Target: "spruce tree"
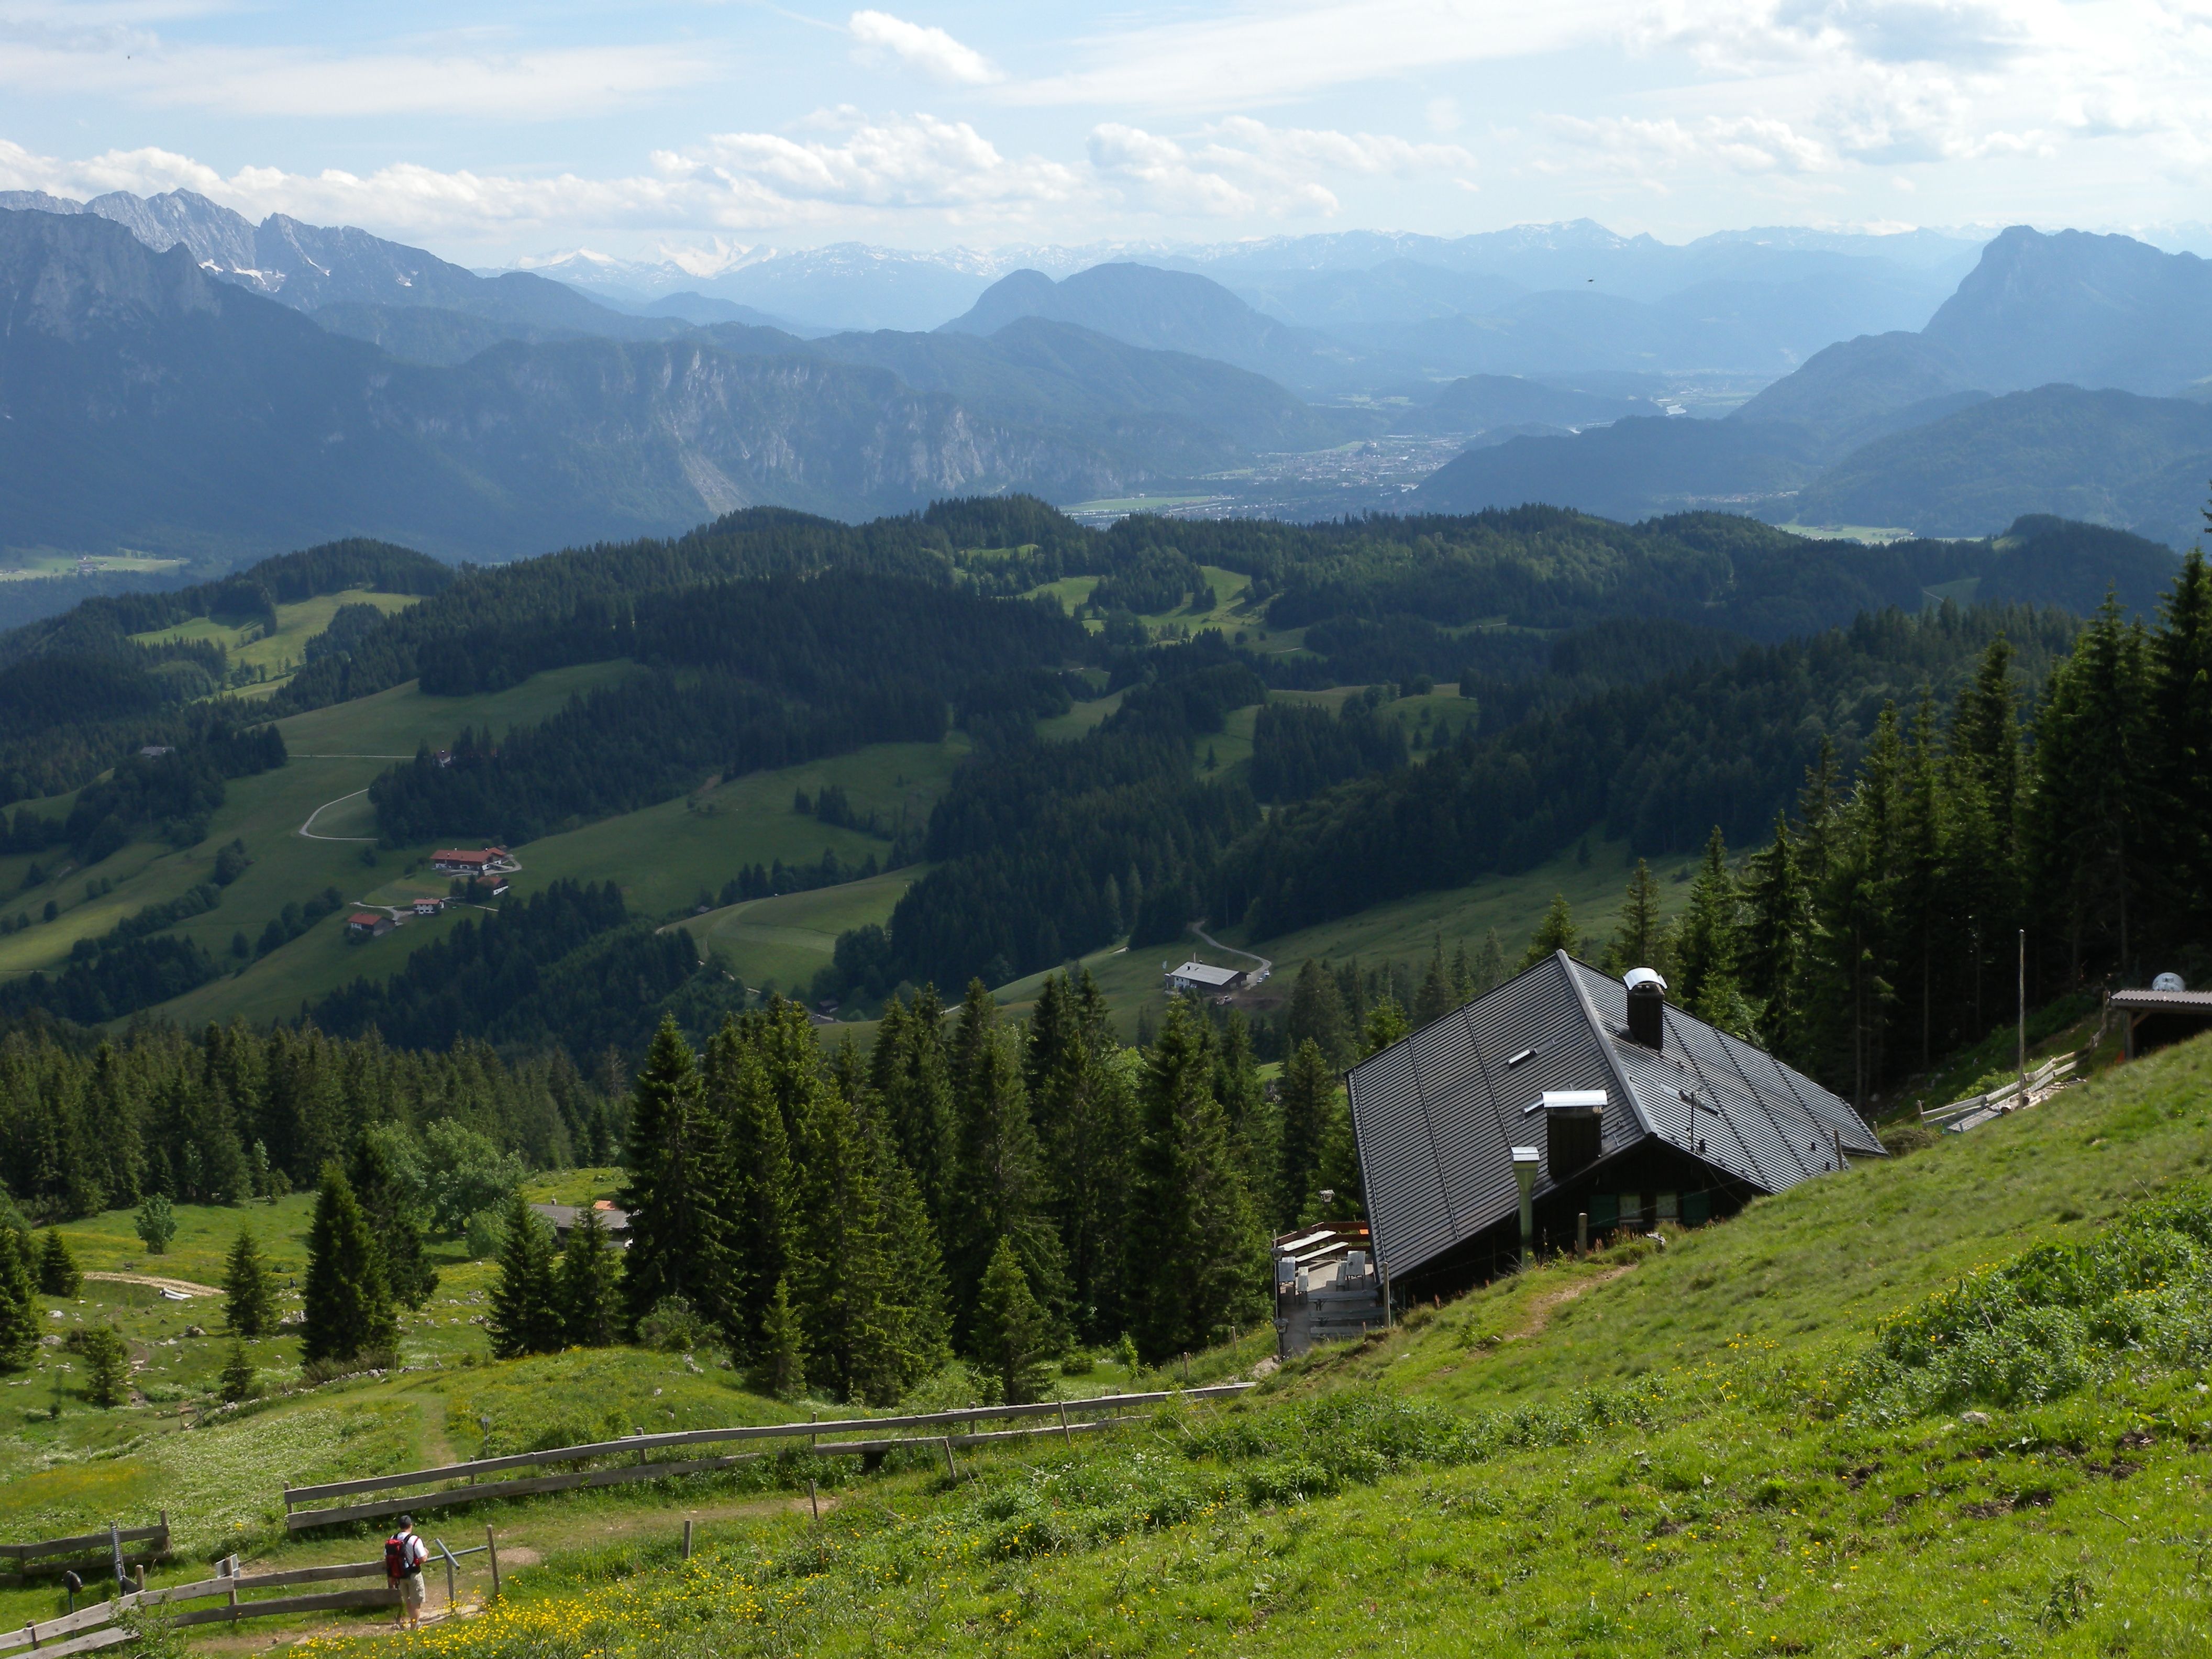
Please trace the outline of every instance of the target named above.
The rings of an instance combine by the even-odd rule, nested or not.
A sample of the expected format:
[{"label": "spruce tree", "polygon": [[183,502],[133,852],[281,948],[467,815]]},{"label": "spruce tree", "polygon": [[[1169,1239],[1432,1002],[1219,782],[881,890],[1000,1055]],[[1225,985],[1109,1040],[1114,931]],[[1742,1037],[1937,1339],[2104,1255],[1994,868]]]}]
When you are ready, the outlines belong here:
[{"label": "spruce tree", "polygon": [[1799,1013],[1803,965],[1811,943],[1809,896],[1799,864],[1799,849],[1785,814],[1777,812],[1773,842],[1747,860],[1742,893],[1745,917],[1739,968],[1745,998],[1761,1010],[1760,1030],[1769,1046],[1787,1059],[1800,1055],[1804,1035]]},{"label": "spruce tree", "polygon": [[129,1396],[130,1356],[127,1343],[113,1325],[104,1322],[85,1327],[79,1342],[79,1352],[85,1367],[85,1395],[91,1403],[104,1407],[115,1407],[126,1403]]},{"label": "spruce tree", "polygon": [[871,1061],[872,1082],[897,1142],[902,1160],[912,1171],[921,1198],[941,1238],[949,1237],[957,1164],[955,1114],[950,1060],[943,1032],[944,1011],[933,986],[924,986],[909,1007],[895,998],[886,1010]]},{"label": "spruce tree", "polygon": [[1249,1025],[1242,1011],[1232,1007],[1223,1027],[1215,1057],[1214,1093],[1223,1108],[1237,1164],[1258,1213],[1264,1216],[1273,1213],[1280,1137],[1279,1112],[1261,1082]]},{"label": "spruce tree", "polygon": [[1394,997],[1386,995],[1375,1003],[1369,1013],[1364,1035],[1362,1059],[1370,1058],[1392,1046],[1409,1034],[1410,1028],[1404,1012]]},{"label": "spruce tree", "polygon": [[976,1355],[987,1371],[999,1382],[1001,1401],[1007,1405],[1027,1404],[1042,1395],[1047,1377],[1042,1362],[1052,1352],[1048,1319],[1032,1293],[1011,1239],[1000,1239],[980,1285],[976,1313]]},{"label": "spruce tree", "polygon": [[1104,1337],[1120,1330],[1122,1315],[1121,1245],[1126,1233],[1131,1150],[1135,1136],[1135,1108],[1127,1065],[1109,1022],[1104,997],[1088,969],[1067,998],[1066,1030],[1049,1037],[1048,1049],[1040,1053],[1035,1021],[1026,1066],[1044,1164],[1051,1173],[1048,1207],[1066,1252],[1074,1323],[1089,1336]]},{"label": "spruce tree", "polygon": [[1728,865],[1725,843],[1717,824],[1710,834],[1698,874],[1693,878],[1688,905],[1674,933],[1675,980],[1670,988],[1685,1005],[1699,1011],[1705,1001],[1723,997],[1722,985],[1735,986],[1741,938],[1740,901],[1735,880]]},{"label": "spruce tree", "polygon": [[1483,945],[1473,964],[1470,995],[1482,994],[1503,983],[1507,976],[1506,959],[1503,947],[1494,927],[1486,930]]},{"label": "spruce tree", "polygon": [[48,1227],[42,1231],[37,1261],[38,1288],[43,1295],[71,1299],[81,1292],[82,1277],[64,1237],[57,1228]]},{"label": "spruce tree", "polygon": [[1412,1017],[1415,1028],[1425,1026],[1452,1012],[1460,1004],[1455,994],[1453,977],[1444,961],[1440,934],[1436,937],[1431,956],[1413,1006]]},{"label": "spruce tree", "polygon": [[621,1322],[620,1262],[610,1243],[597,1211],[588,1200],[580,1208],[561,1254],[556,1291],[565,1345],[585,1347],[605,1347],[617,1343]]},{"label": "spruce tree", "polygon": [[787,1281],[779,1278],[765,1307],[754,1371],[756,1384],[778,1399],[797,1399],[805,1389],[805,1334],[802,1322],[792,1301]]},{"label": "spruce tree", "polygon": [[167,1195],[156,1191],[144,1200],[134,1218],[136,1230],[150,1256],[164,1255],[177,1230],[173,1207]]},{"label": "spruce tree", "polygon": [[1318,1178],[1322,1162],[1323,1143],[1332,1100],[1340,1092],[1337,1079],[1318,1045],[1310,1039],[1300,1043],[1285,1064],[1279,1087],[1282,1132],[1280,1146],[1279,1202],[1273,1220],[1279,1229],[1297,1224],[1318,1188],[1327,1183]]},{"label": "spruce tree", "polygon": [[629,1216],[629,1243],[623,1260],[623,1290],[626,1321],[632,1328],[666,1297],[681,1297],[702,1315],[726,1329],[729,1321],[726,1169],[717,1121],[703,1105],[702,1084],[692,1053],[672,1016],[664,1016],[633,1088],[623,1156],[628,1177],[617,1203]]},{"label": "spruce tree", "polygon": [[260,1337],[274,1331],[276,1321],[274,1285],[252,1229],[242,1227],[227,1258],[224,1281],[227,1320],[231,1330],[240,1337]]},{"label": "spruce tree", "polygon": [[1011,1238],[1031,1287],[1058,1329],[1063,1329],[1069,1304],[1064,1248],[1051,1219],[1050,1194],[1018,1060],[988,988],[973,981],[965,999],[955,1044],[958,1176],[946,1255],[957,1331],[963,1341],[973,1341],[975,1311],[981,1279],[1000,1238]]},{"label": "spruce tree", "polygon": [[397,1349],[398,1327],[381,1256],[362,1211],[341,1170],[334,1164],[325,1164],[307,1237],[301,1348],[303,1364],[350,1361],[364,1354],[386,1352]]},{"label": "spruce tree", "polygon": [[1574,927],[1571,908],[1563,893],[1555,894],[1542,921],[1532,934],[1518,969],[1522,972],[1553,957],[1555,951],[1565,951],[1571,954],[1578,949],[1579,940]]},{"label": "spruce tree", "polygon": [[728,1263],[727,1287],[722,1306],[724,1336],[734,1353],[749,1353],[761,1336],[761,1325],[774,1285],[788,1273],[797,1213],[792,1161],[782,1107],[771,1087],[756,1034],[763,1019],[758,1016],[747,1026],[730,1018],[708,1044],[703,1078],[705,1108],[714,1123],[721,1160],[721,1223]]},{"label": "spruce tree", "polygon": [[517,1194],[508,1200],[503,1216],[505,1233],[498,1261],[498,1277],[490,1295],[488,1325],[492,1354],[501,1358],[558,1352],[565,1334],[550,1228]]},{"label": "spruce tree", "polygon": [[386,1145],[374,1133],[365,1132],[356,1138],[348,1165],[348,1179],[382,1255],[386,1282],[397,1304],[419,1310],[436,1288],[438,1276],[424,1255],[422,1234],[414,1197],[394,1167]]},{"label": "spruce tree", "polygon": [[2160,607],[2160,623],[2151,647],[2149,699],[2154,713],[2159,762],[2154,783],[2157,800],[2150,846],[2145,849],[2148,886],[2154,892],[2171,935],[2201,939],[2212,927],[2212,573],[2199,547],[2190,551]]},{"label": "spruce tree", "polygon": [[1203,1018],[1182,998],[1170,1002],[1158,1039],[1149,1054],[1140,1096],[1142,1135],[1134,1180],[1129,1274],[1133,1334],[1148,1362],[1207,1346],[1259,1316],[1266,1281],[1266,1242],[1231,1149],[1224,1113],[1213,1096]]},{"label": "spruce tree", "polygon": [[221,1376],[220,1397],[228,1403],[237,1403],[251,1398],[257,1389],[256,1370],[242,1340],[234,1340]]},{"label": "spruce tree", "polygon": [[1303,963],[1295,980],[1285,1023],[1285,1042],[1291,1048],[1311,1040],[1331,1065],[1346,1063],[1352,1056],[1348,1024],[1340,988],[1326,962],[1309,958]]},{"label": "spruce tree", "polygon": [[1603,965],[1608,973],[1619,977],[1637,968],[1650,968],[1666,976],[1671,965],[1665,958],[1669,955],[1658,885],[1645,860],[1639,858],[1626,886],[1619,924],[1607,951]]},{"label": "spruce tree", "polygon": [[24,1236],[11,1226],[0,1222],[0,1366],[15,1370],[27,1364],[36,1351],[40,1333],[34,1285],[29,1262],[30,1249]]}]

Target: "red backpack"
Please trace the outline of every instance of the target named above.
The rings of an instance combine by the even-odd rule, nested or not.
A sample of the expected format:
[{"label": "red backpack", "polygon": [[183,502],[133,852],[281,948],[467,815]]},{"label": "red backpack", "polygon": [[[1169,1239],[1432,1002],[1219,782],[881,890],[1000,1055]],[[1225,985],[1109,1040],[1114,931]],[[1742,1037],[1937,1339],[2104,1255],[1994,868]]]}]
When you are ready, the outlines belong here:
[{"label": "red backpack", "polygon": [[404,1535],[396,1534],[385,1540],[385,1563],[388,1581],[396,1583],[404,1577],[413,1576],[420,1571],[419,1565],[413,1559],[409,1545],[410,1540]]}]

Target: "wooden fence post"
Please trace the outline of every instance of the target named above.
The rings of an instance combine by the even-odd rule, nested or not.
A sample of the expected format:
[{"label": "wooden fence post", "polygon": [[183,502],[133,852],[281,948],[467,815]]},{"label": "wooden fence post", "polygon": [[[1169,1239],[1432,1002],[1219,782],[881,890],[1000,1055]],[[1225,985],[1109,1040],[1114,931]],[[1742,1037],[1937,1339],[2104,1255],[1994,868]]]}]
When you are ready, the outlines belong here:
[{"label": "wooden fence post", "polygon": [[1058,1402],[1059,1416],[1065,1442],[1073,1448],[1072,1430],[1069,1424],[1065,1400]]},{"label": "wooden fence post", "polygon": [[819,1520],[818,1496],[816,1483],[813,1478],[810,1475],[809,1481],[810,1504],[811,1509],[813,1521],[817,1524]]},{"label": "wooden fence post", "polygon": [[949,1478],[957,1482],[958,1476],[954,1459],[951,1437],[949,1434],[942,1437],[942,1443],[947,1462]]},{"label": "wooden fence post", "polygon": [[486,1545],[492,1581],[492,1595],[496,1600],[501,1595],[500,1567],[494,1530],[490,1523],[486,1523]]},{"label": "wooden fence post", "polygon": [[688,1517],[684,1522],[682,1548],[682,1559],[685,1560],[691,1559],[693,1549],[694,1522]]}]

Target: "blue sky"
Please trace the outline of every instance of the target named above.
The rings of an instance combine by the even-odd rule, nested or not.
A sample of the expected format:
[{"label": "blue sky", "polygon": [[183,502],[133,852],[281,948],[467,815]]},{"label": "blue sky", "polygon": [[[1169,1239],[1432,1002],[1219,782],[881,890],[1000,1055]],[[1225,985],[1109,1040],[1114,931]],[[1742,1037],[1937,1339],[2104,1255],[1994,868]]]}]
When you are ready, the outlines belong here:
[{"label": "blue sky", "polygon": [[246,212],[357,224],[480,264],[585,246],[619,254],[859,240],[915,248],[1105,241],[1203,241],[1357,227],[1449,234],[1583,216],[1671,239],[1753,224],[2154,227],[2203,219],[2212,145],[2212,0],[2008,0],[2004,5],[1904,0],[1358,0],[1101,7],[893,0],[887,9],[756,3],[234,4],[227,0],[0,0],[0,185],[75,194],[192,187]]}]

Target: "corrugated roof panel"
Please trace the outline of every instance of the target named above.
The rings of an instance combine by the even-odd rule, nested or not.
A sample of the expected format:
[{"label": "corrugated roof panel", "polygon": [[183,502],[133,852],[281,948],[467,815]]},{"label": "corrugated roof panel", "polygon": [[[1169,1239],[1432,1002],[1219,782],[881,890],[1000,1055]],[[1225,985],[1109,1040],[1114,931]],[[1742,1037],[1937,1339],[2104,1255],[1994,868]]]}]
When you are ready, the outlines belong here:
[{"label": "corrugated roof panel", "polygon": [[1355,1067],[1347,1081],[1369,1214],[1375,1231],[1376,1253],[1389,1271],[1400,1263],[1421,1261],[1455,1242],[1427,1114],[1404,1043],[1400,1043]]},{"label": "corrugated roof panel", "polygon": [[1791,1097],[1807,1113],[1840,1133],[1847,1150],[1879,1155],[1881,1150],[1877,1136],[1850,1103],[1759,1048],[1722,1032],[1719,1039],[1747,1081],[1761,1091]]},{"label": "corrugated roof panel", "polygon": [[1457,1015],[1433,1023],[1407,1042],[1426,1100],[1455,1241],[1495,1220],[1501,1199],[1510,1207],[1517,1206],[1517,1191],[1507,1164],[1510,1129],[1500,1103],[1491,1089],[1469,1020]]}]

